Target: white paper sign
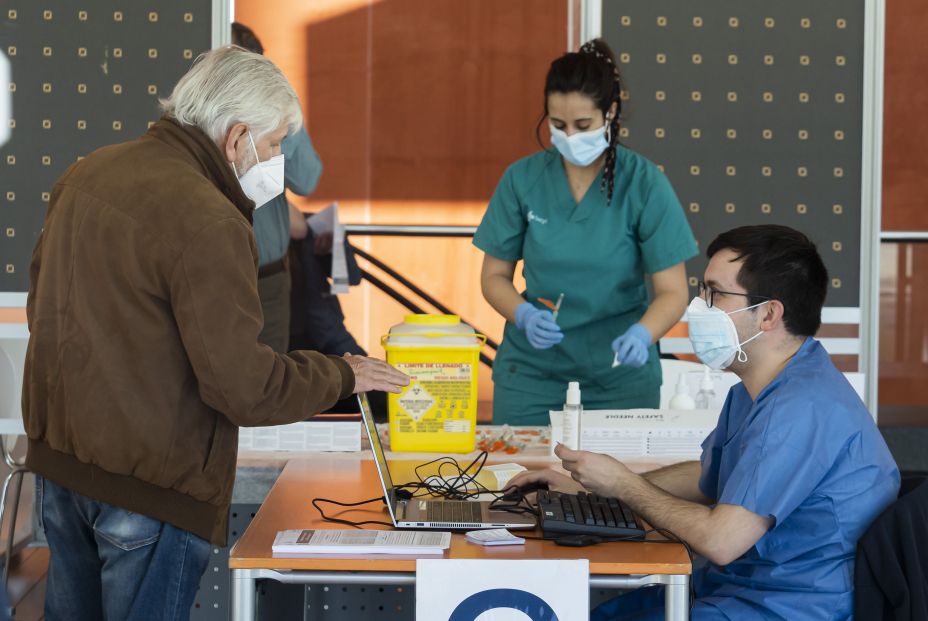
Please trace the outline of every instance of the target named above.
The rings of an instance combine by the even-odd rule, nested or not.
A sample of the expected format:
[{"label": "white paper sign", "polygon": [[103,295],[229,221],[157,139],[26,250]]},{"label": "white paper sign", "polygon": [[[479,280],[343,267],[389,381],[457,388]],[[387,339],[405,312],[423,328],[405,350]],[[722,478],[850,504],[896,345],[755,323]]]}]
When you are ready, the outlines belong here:
[{"label": "white paper sign", "polygon": [[332,261],[330,294],[344,294],[349,292],[349,281],[344,244],[345,238],[345,229],[339,219],[337,202],[334,202],[323,210],[307,218],[307,223],[315,235],[332,234]]},{"label": "white paper sign", "polygon": [[418,559],[416,574],[416,621],[586,621],[589,617],[589,560],[484,560]]},{"label": "white paper sign", "polygon": [[[11,129],[9,125],[9,121],[12,117],[12,92],[5,87],[0,90],[0,146],[6,143],[11,134]],[[10,63],[3,51],[0,51],[0,85],[6,85],[12,82]]]}]

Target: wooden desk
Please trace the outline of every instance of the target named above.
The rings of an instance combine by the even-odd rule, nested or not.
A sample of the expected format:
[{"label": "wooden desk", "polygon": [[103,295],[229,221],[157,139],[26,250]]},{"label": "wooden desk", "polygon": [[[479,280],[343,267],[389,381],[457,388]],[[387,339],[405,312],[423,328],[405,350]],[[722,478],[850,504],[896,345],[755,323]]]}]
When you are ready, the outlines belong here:
[{"label": "wooden desk", "polygon": [[[416,557],[402,556],[276,558],[272,556],[272,544],[278,530],[342,528],[339,524],[325,523],[310,504],[311,498],[320,497],[351,501],[374,497],[383,493],[369,452],[362,459],[349,461],[342,456],[322,454],[288,463],[249,527],[230,552],[229,566],[232,571],[232,618],[236,620],[254,620],[256,580],[267,579],[296,584],[342,584],[409,585],[415,583]],[[679,544],[625,542],[582,548],[561,547],[549,542],[527,540],[524,546],[484,547],[468,543],[462,534],[454,534],[446,559],[590,559],[590,587],[609,588],[632,588],[654,584],[666,584],[667,620],[686,621],[689,615],[688,603],[691,566],[685,548]],[[349,520],[391,520],[383,504],[372,503],[365,508],[345,510],[337,516]],[[416,463],[391,461],[390,468],[396,482],[405,482]],[[339,508],[330,506],[333,514]]]}]

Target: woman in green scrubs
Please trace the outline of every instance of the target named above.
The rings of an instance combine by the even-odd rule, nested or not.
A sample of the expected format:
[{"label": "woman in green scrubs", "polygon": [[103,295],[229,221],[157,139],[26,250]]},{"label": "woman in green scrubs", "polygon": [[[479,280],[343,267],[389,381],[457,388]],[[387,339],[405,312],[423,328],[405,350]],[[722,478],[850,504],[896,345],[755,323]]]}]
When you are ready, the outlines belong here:
[{"label": "woman in green scrubs", "polygon": [[[483,297],[508,321],[494,365],[494,424],[548,425],[548,411],[562,408],[568,381],[579,381],[585,409],[658,408],[661,373],[655,344],[681,317],[689,300],[684,262],[697,254],[694,238],[670,183],[656,165],[618,143],[621,84],[614,54],[599,38],[552,62],[545,84],[545,110],[555,147],[521,159],[506,169],[472,242],[485,253],[481,276]],[[517,261],[522,260],[527,290],[519,294],[513,283]],[[539,298],[554,304],[564,294],[556,315]],[[653,297],[649,300],[645,277],[650,274]]]}]

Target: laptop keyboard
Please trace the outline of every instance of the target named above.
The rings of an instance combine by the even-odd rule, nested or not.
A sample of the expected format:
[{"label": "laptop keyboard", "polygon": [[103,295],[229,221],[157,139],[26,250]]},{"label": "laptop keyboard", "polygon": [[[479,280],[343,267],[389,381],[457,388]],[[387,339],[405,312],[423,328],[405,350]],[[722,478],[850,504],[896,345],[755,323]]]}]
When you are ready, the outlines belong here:
[{"label": "laptop keyboard", "polygon": [[427,521],[434,522],[474,523],[482,521],[481,503],[466,501],[436,501],[426,503],[427,509]]},{"label": "laptop keyboard", "polygon": [[609,537],[643,537],[644,533],[631,510],[617,499],[604,497],[584,492],[571,494],[540,490],[536,496],[544,534],[588,534]]}]

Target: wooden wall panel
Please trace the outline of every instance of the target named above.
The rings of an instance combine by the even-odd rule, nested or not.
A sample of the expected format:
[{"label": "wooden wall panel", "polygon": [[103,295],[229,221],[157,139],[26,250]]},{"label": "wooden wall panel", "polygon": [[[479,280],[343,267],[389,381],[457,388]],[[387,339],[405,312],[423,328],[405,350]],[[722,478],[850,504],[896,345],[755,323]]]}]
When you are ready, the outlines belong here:
[{"label": "wooden wall panel", "polygon": [[[884,230],[928,231],[928,78],[928,57],[922,52],[924,35],[928,25],[928,4],[922,0],[887,0],[886,10],[882,224]],[[924,345],[928,339],[928,316],[924,311],[928,286],[928,247],[924,244],[884,244],[881,253],[879,399],[881,406],[906,406],[916,412],[907,424],[928,422],[924,409],[928,398],[923,388],[928,366]],[[892,408],[887,412],[899,416]]]},{"label": "wooden wall panel", "polygon": [[883,179],[882,224],[883,230],[928,230],[928,78],[928,55],[923,54],[924,34],[928,28],[928,4],[923,0],[887,0],[885,49]]}]

